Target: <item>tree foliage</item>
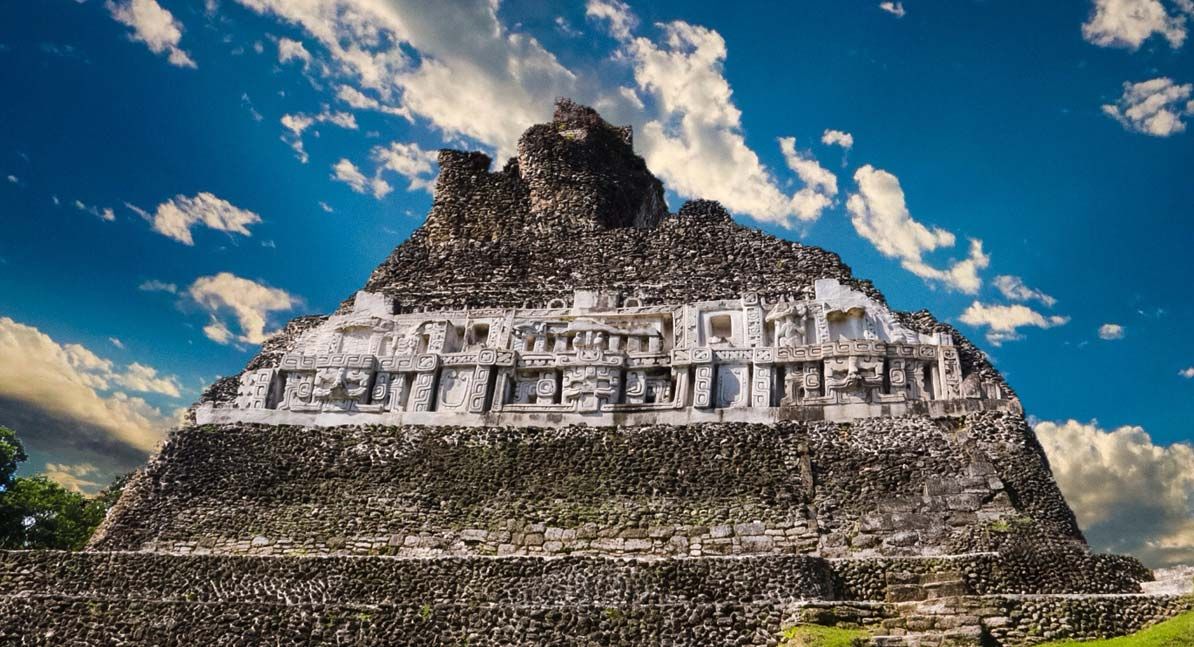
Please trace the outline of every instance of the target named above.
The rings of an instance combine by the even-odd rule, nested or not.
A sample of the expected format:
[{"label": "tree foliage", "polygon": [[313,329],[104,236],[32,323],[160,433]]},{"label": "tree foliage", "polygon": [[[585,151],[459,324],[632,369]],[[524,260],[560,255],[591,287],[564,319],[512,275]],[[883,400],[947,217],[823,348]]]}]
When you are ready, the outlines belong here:
[{"label": "tree foliage", "polygon": [[0,549],[49,549],[78,550],[84,546],[111,506],[115,503],[130,475],[122,475],[95,497],[89,498],[79,493],[71,491],[43,476],[14,477],[20,463],[28,459],[20,442],[13,430],[0,426]]},{"label": "tree foliage", "polygon": [[6,491],[11,484],[17,468],[19,464],[28,458],[21,443],[13,430],[0,425],[0,492]]}]

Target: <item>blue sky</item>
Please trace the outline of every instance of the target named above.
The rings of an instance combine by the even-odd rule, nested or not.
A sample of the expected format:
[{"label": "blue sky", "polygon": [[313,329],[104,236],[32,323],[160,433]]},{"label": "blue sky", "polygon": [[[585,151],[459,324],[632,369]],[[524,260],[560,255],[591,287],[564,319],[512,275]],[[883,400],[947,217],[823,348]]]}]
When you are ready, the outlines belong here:
[{"label": "blue sky", "polygon": [[[85,491],[138,464],[206,383],[242,368],[262,338],[294,315],[332,310],[420,223],[430,204],[435,148],[456,146],[508,155],[520,130],[549,116],[553,97],[566,94],[596,106],[612,121],[636,126],[636,147],[665,183],[673,211],[688,197],[718,198],[744,223],[835,251],[900,309],[928,308],[982,345],[1018,391],[1031,417],[1058,423],[1039,430],[1050,452],[1096,452],[1103,472],[1117,470],[1116,452],[1149,457],[1151,469],[1194,470],[1180,443],[1194,441],[1194,306],[1190,284],[1194,236],[1194,92],[1194,4],[1187,0],[1088,0],[1044,3],[971,1],[725,3],[508,0],[495,9],[481,0],[422,6],[397,0],[208,0],[47,0],[0,3],[0,359],[0,423],[15,427],[33,451],[27,471],[42,471]],[[1169,543],[1194,540],[1194,481],[1182,481],[1164,514]]]}]

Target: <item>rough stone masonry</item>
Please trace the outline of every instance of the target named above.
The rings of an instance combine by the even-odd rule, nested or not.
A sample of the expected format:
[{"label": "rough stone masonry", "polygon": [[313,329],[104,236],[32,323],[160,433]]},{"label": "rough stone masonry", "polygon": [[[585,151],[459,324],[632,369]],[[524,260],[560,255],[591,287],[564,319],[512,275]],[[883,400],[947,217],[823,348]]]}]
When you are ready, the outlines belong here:
[{"label": "rough stone masonry", "polygon": [[591,109],[561,99],[551,123],[532,126],[500,171],[481,153],[442,151],[434,205],[425,223],[333,314],[298,318],[269,340],[241,374],[216,382],[192,411],[194,424],[179,430],[132,481],[84,553],[0,552],[0,645],[778,645],[783,629],[802,622],[863,627],[876,645],[1012,645],[1123,634],[1194,607],[1188,597],[1141,593],[1152,574],[1132,557],[1091,554],[1013,391],[973,344],[926,312],[892,312],[872,283],[855,277],[836,255],[739,225],[715,202],[694,201],[669,214],[662,185],[633,151],[631,129],[611,126]]}]

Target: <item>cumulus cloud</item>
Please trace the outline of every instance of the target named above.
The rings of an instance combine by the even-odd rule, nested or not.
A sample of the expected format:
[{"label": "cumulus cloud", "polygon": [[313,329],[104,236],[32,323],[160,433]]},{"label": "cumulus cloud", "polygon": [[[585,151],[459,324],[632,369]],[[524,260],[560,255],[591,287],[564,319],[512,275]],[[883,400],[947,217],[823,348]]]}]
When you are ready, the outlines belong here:
[{"label": "cumulus cloud", "polygon": [[[262,222],[260,215],[238,207],[208,192],[202,192],[192,197],[179,195],[157,206],[156,210],[152,217],[152,226],[155,231],[188,246],[194,245],[191,229],[198,224],[215,230],[243,235],[247,237],[251,235],[248,227]],[[137,209],[142,215],[147,212]]]},{"label": "cumulus cloud", "polygon": [[906,15],[906,11],[902,3],[903,2],[884,1],[878,5],[880,9],[897,17],[897,18],[901,18]]},{"label": "cumulus cloud", "polygon": [[886,171],[866,165],[856,171],[854,178],[859,191],[847,199],[847,207],[855,230],[884,256],[899,259],[904,268],[922,278],[939,282],[948,287],[969,294],[976,294],[982,283],[979,272],[989,266],[990,258],[984,251],[981,240],[971,239],[968,256],[943,268],[934,267],[924,259],[925,254],[944,248],[952,248],[956,243],[955,234],[940,228],[930,228],[913,219],[907,207],[904,193],[897,177]]},{"label": "cumulus cloud", "polygon": [[[210,314],[210,321],[203,331],[208,338],[219,344],[228,344],[235,341],[252,344],[260,344],[276,331],[266,331],[270,313],[289,311],[301,304],[301,300],[283,290],[224,272],[215,275],[200,277],[188,289],[187,295]],[[235,319],[240,332],[235,334],[224,317],[230,314]]]},{"label": "cumulus cloud", "polygon": [[1003,342],[1017,340],[1023,338],[1018,329],[1029,327],[1047,329],[1069,323],[1068,317],[1058,315],[1046,316],[1022,304],[1003,305],[985,304],[975,300],[962,314],[959,318],[961,322],[979,328],[987,327],[986,340],[996,346],[1001,346]]},{"label": "cumulus cloud", "polygon": [[1187,379],[1194,379],[1194,366],[1191,366],[1179,371],[1179,375]]},{"label": "cumulus cloud", "polygon": [[342,159],[333,165],[332,179],[349,185],[356,193],[369,193],[379,199],[392,192],[392,186],[378,175],[372,178],[365,176],[356,165],[347,159]]},{"label": "cumulus cloud", "polygon": [[1118,340],[1124,338],[1125,330],[1122,325],[1114,323],[1103,323],[1098,330],[1098,336],[1104,340]]},{"label": "cumulus cloud", "polygon": [[[0,372],[0,422],[16,430],[32,455],[52,454],[58,457],[75,457],[94,462],[111,472],[129,469],[143,461],[162,439],[174,420],[139,398],[115,389],[144,371],[119,370],[114,363],[77,344],[61,344],[36,328],[0,316],[0,365],[6,368]],[[177,388],[175,378],[163,378],[154,372],[150,377],[157,380],[168,379]]]},{"label": "cumulus cloud", "polygon": [[1104,47],[1116,47],[1136,50],[1154,34],[1164,37],[1174,49],[1180,47],[1186,38],[1185,18],[1181,16],[1171,16],[1159,0],[1094,0],[1094,6],[1088,21],[1082,25],[1082,34],[1089,43]]},{"label": "cumulus cloud", "polygon": [[1093,422],[1086,424],[1071,420],[1063,422],[1040,422],[1034,429],[1047,454],[1056,479],[1092,546],[1097,549],[1136,555],[1152,566],[1194,562],[1194,448],[1187,444],[1156,445],[1142,427],[1126,426],[1106,432]]},{"label": "cumulus cloud", "polygon": [[811,155],[797,150],[795,138],[785,137],[779,139],[782,154],[788,167],[798,176],[805,186],[791,198],[798,219],[809,221],[818,219],[825,208],[832,205],[838,192],[836,175],[822,167]]},{"label": "cumulus cloud", "polygon": [[1057,303],[1055,298],[1039,290],[1028,287],[1019,276],[999,275],[994,278],[992,283],[1006,299],[1017,301],[1037,301],[1048,307],[1052,307]]},{"label": "cumulus cloud", "polygon": [[166,54],[169,63],[176,66],[193,68],[197,67],[188,53],[179,47],[184,27],[170,12],[162,7],[154,0],[109,0],[105,5],[114,19],[132,29],[131,40],[142,42],[155,54]]},{"label": "cumulus cloud", "polygon": [[292,60],[298,60],[303,64],[304,68],[310,64],[311,60],[311,55],[306,49],[302,42],[288,38],[282,37],[277,41],[278,55],[278,59],[279,63],[285,63]]},{"label": "cumulus cloud", "polygon": [[1137,83],[1124,83],[1124,91],[1117,103],[1102,105],[1103,112],[1117,121],[1128,130],[1159,137],[1164,137],[1183,132],[1187,126],[1182,118],[1194,115],[1194,100],[1190,99],[1194,84],[1177,84],[1170,78],[1160,77]]},{"label": "cumulus cloud", "polygon": [[330,57],[329,72],[351,79],[358,89],[373,91],[381,103],[423,118],[450,138],[468,138],[496,148],[502,157],[513,154],[517,137],[528,124],[539,122],[550,116],[551,100],[557,96],[576,96],[576,77],[536,40],[524,33],[507,29],[497,18],[498,4],[487,0],[429,3],[406,0],[311,0],[299,3],[288,0],[237,0],[250,9],[299,26],[325,49]]},{"label": "cumulus cloud", "polygon": [[413,190],[421,189],[430,192],[434,189],[434,163],[436,159],[436,152],[424,150],[415,143],[407,143],[395,141],[388,145],[374,147],[371,152],[371,156],[378,164],[378,174],[384,171],[391,171],[407,179],[409,184],[408,189]]},{"label": "cumulus cloud", "polygon": [[615,38],[621,41],[628,40],[638,23],[637,18],[626,3],[619,0],[589,0],[586,4],[586,17],[599,21],[605,21],[610,34]]},{"label": "cumulus cloud", "polygon": [[19,177],[18,179],[15,175],[11,175],[11,174],[6,177],[7,181],[13,184],[19,184]]},{"label": "cumulus cloud", "polygon": [[[587,16],[606,25],[621,45],[615,57],[632,65],[636,86],[603,90],[598,82],[583,82],[531,36],[503,25],[497,16],[497,3],[481,0],[429,4],[405,0],[311,0],[300,3],[283,0],[237,0],[250,9],[300,27],[325,52],[329,62],[320,68],[335,79],[337,100],[355,108],[380,110],[423,121],[449,139],[469,141],[496,149],[499,159],[513,154],[518,136],[528,125],[548,120],[554,98],[568,95],[593,104],[610,117],[635,124],[639,150],[675,193],[721,200],[732,211],[788,227],[815,212],[809,194],[788,195],[744,141],[739,114],[721,70],[725,57],[725,42],[717,32],[677,21],[662,26],[659,42],[633,36],[637,20],[627,5],[617,0],[594,0],[586,5]],[[293,127],[286,141],[295,143]]]},{"label": "cumulus cloud", "polygon": [[285,114],[280,120],[287,133],[281,138],[290,145],[295,152],[298,159],[304,164],[309,161],[309,157],[305,150],[303,140],[303,133],[312,126],[319,123],[330,123],[339,127],[351,130],[359,129],[355,117],[351,113],[340,111],[332,111],[326,105],[320,113],[314,115],[302,114]]},{"label": "cumulus cloud", "polygon": [[732,100],[732,90],[722,70],[727,53],[724,38],[716,31],[679,21],[659,25],[662,34],[658,42],[639,36],[624,43],[622,55],[631,62],[637,88],[636,99],[641,96],[651,100],[651,116],[641,126],[638,141],[647,163],[672,189],[681,195],[706,197],[722,202],[729,210],[789,228],[797,222],[815,220],[821,213],[825,196],[810,190],[787,195],[756,153],[746,143],[741,124],[741,113]]},{"label": "cumulus cloud", "polygon": [[42,475],[58,483],[68,490],[88,495],[94,494],[105,486],[98,468],[92,463],[87,462],[76,464],[54,463],[46,463]]},{"label": "cumulus cloud", "polygon": [[371,110],[402,117],[411,120],[410,112],[402,107],[397,107],[384,104],[377,99],[366,94],[351,85],[340,85],[337,90],[336,98],[340,101],[355,109],[362,110]]},{"label": "cumulus cloud", "polygon": [[826,129],[823,133],[821,138],[821,142],[826,145],[836,145],[846,150],[850,150],[855,142],[852,134],[842,131],[830,129]]},{"label": "cumulus cloud", "polygon": [[102,358],[82,345],[76,344],[67,344],[62,347],[67,361],[78,373],[78,377],[84,384],[104,391],[109,390],[115,385],[134,391],[146,393],[153,393],[175,397],[181,397],[180,386],[176,376],[159,376],[155,368],[134,362],[123,369],[117,369],[113,361]]}]

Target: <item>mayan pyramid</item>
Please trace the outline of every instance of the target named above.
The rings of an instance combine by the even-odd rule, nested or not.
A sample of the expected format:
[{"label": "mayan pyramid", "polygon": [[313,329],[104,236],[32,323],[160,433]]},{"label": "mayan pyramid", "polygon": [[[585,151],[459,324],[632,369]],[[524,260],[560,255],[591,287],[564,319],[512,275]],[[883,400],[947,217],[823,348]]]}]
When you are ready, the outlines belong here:
[{"label": "mayan pyramid", "polygon": [[783,645],[783,631],[806,623],[861,628],[875,645],[1008,645],[1122,634],[1192,607],[1190,599],[1139,594],[1151,573],[1133,558],[1090,552],[1012,389],[976,347],[927,312],[893,312],[871,282],[856,278],[836,254],[737,225],[717,202],[694,201],[669,214],[662,185],[633,151],[631,130],[609,125],[590,109],[562,99],[552,121],[526,130],[515,157],[497,170],[485,154],[443,150],[433,206],[425,222],[333,314],[298,318],[264,345],[242,374],[215,383],[192,411],[194,417],[132,481],[85,553],[0,552],[0,645]]}]

